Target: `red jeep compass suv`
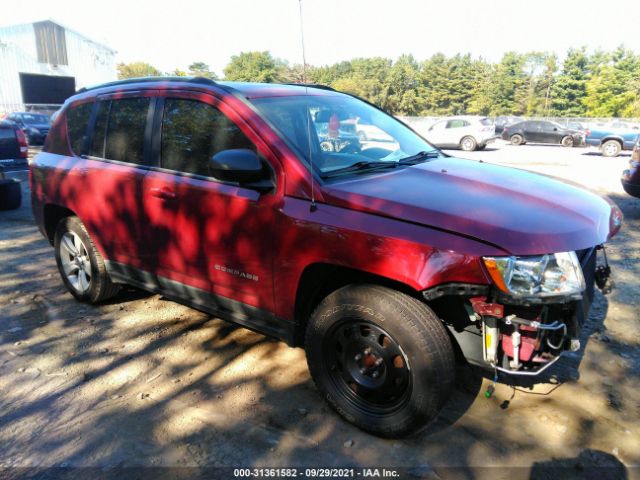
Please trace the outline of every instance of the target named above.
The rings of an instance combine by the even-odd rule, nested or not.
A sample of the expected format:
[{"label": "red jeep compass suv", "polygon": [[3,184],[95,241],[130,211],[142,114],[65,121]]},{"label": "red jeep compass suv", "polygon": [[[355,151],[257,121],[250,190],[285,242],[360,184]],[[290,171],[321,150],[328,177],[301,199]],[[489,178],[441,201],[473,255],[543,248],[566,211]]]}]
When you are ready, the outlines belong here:
[{"label": "red jeep compass suv", "polygon": [[[148,78],[116,82],[81,91],[68,99],[52,127],[43,151],[30,165],[34,215],[41,232],[52,242],[63,282],[77,300],[94,303],[115,295],[124,283],[164,295],[207,312],[305,348],[311,373],[321,394],[344,418],[361,428],[382,436],[400,436],[417,430],[432,420],[447,398],[454,379],[454,351],[470,362],[511,375],[535,375],[551,365],[563,351],[579,348],[578,335],[592,302],[595,279],[604,284],[609,267],[596,267],[596,251],[621,228],[621,211],[608,201],[572,185],[527,172],[448,156],[436,149],[407,126],[361,99],[318,86],[216,82],[199,78]],[[386,133],[385,142],[361,139],[348,128],[357,118]]]}]

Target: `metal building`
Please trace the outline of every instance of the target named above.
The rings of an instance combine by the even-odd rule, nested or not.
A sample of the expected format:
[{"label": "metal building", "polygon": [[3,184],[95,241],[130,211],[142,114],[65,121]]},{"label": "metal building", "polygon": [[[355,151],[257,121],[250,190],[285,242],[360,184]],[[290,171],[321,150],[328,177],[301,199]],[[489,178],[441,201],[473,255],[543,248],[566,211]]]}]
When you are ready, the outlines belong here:
[{"label": "metal building", "polygon": [[83,35],[65,27],[51,20],[0,28],[0,118],[13,111],[32,110],[53,110],[78,89],[90,85],[115,80],[117,76],[114,50]]}]

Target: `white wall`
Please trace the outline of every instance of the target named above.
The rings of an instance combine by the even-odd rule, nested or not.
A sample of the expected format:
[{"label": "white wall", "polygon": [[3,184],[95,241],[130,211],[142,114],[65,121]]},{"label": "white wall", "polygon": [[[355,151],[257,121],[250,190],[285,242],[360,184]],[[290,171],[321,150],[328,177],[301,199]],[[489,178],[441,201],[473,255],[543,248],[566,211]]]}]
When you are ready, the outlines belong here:
[{"label": "white wall", "polygon": [[70,30],[65,30],[68,65],[61,65],[55,66],[38,62],[33,24],[22,25],[0,28],[0,115],[3,110],[19,110],[23,108],[19,76],[19,72],[36,74],[66,76],[70,76],[76,78],[76,89],[95,84],[116,80],[117,76],[115,57],[115,52]]}]

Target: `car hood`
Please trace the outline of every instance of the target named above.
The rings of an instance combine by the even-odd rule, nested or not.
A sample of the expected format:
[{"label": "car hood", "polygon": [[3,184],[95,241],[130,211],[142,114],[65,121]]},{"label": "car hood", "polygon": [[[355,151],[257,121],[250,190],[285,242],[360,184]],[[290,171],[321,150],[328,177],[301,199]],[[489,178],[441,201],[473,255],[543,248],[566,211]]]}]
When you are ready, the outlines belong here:
[{"label": "car hood", "polygon": [[323,187],[324,200],[328,203],[432,227],[479,240],[516,255],[530,255],[583,249],[600,244],[610,238],[613,213],[619,221],[622,215],[614,204],[591,192],[565,181],[513,168],[504,167],[475,161],[443,157],[410,167],[335,179],[335,183],[328,184]]}]

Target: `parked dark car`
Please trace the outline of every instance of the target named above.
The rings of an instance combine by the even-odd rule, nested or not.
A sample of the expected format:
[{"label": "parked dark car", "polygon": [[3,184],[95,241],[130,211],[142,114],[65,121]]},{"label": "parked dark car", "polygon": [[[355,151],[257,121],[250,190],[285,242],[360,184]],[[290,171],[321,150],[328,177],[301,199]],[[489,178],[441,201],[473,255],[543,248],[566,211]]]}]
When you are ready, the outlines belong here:
[{"label": "parked dark car", "polygon": [[[445,155],[398,120],[358,98],[323,87],[225,82],[183,77],[123,80],[85,90],[69,98],[56,118],[44,149],[32,162],[30,175],[33,213],[39,229],[52,245],[63,284],[78,301],[93,303],[115,296],[123,283],[152,291],[306,349],[309,371],[324,399],[343,417],[364,430],[387,437],[404,435],[422,428],[438,414],[454,384],[456,354],[506,377],[539,375],[566,352],[578,350],[580,333],[593,299],[597,252],[621,228],[622,214],[612,202],[573,185],[525,171]],[[341,120],[359,118],[390,136],[394,141],[368,142],[346,152],[320,144],[343,136]]]},{"label": "parked dark car", "polygon": [[8,115],[8,120],[14,122],[17,126],[23,130],[30,145],[40,145],[44,143],[51,126],[49,116],[40,113],[20,112],[15,112]]},{"label": "parked dark car", "polygon": [[631,159],[629,163],[629,169],[625,170],[623,173],[621,181],[624,189],[629,195],[640,198],[640,136],[638,136],[633,151]]},{"label": "parked dark car", "polygon": [[26,159],[28,156],[28,147],[24,132],[10,121],[0,121],[0,163],[7,165],[13,164],[26,165]]},{"label": "parked dark car", "polygon": [[559,144],[568,147],[584,145],[585,141],[585,133],[580,131],[563,127],[557,123],[549,121],[529,120],[507,126],[503,129],[502,138],[509,141],[514,145],[521,145],[527,143]]},{"label": "parked dark car", "polygon": [[521,117],[504,116],[500,116],[495,119],[494,123],[495,129],[495,134],[502,134],[504,127],[522,121]]},{"label": "parked dark car", "polygon": [[0,210],[14,209],[19,207],[21,203],[21,192],[19,182],[9,178],[5,178],[6,172],[12,172],[16,170],[27,170],[27,164],[28,146],[23,132],[11,122],[4,121],[0,121]]}]

